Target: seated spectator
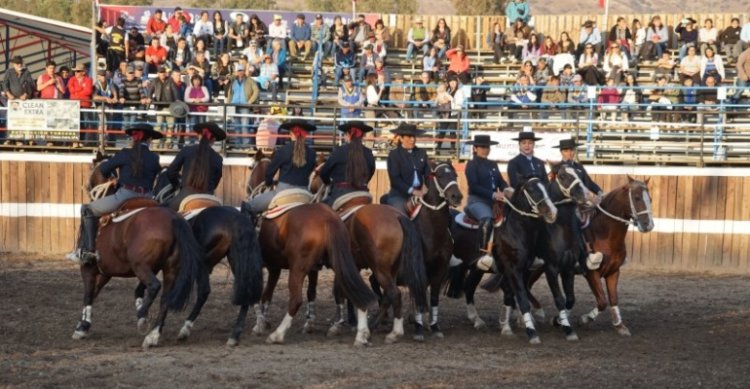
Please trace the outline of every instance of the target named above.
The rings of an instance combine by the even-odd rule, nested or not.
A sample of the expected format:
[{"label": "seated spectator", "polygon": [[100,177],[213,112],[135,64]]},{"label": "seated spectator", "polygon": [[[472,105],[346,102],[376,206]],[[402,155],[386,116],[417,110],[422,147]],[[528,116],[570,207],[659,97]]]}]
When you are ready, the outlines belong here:
[{"label": "seated spectator", "polygon": [[708,78],[714,78],[716,83],[720,83],[725,77],[725,71],[723,61],[721,56],[715,53],[714,49],[710,46],[705,49],[705,55],[701,57],[700,64],[700,75],[704,85]]},{"label": "seated spectator", "polygon": [[560,78],[557,76],[551,76],[548,83],[548,87],[542,93],[541,105],[540,107],[542,119],[547,119],[549,116],[549,111],[553,110],[562,109],[562,104],[566,103],[566,94],[564,89],[559,87],[560,85]]},{"label": "seated spectator", "polygon": [[343,85],[339,87],[338,94],[338,103],[340,107],[340,117],[345,118],[356,118],[360,117],[364,105],[365,97],[360,88],[354,85],[353,78],[349,75],[343,76]]},{"label": "seated spectator", "polygon": [[509,0],[506,5],[505,12],[506,20],[511,21],[521,20],[524,24],[528,24],[531,20],[531,13],[530,8],[528,4],[525,0]]},{"label": "seated spectator", "polygon": [[669,38],[667,29],[659,16],[653,16],[646,31],[646,42],[643,44],[640,55],[640,59],[650,61],[661,57],[662,53],[667,50],[667,43]]},{"label": "seated spectator", "polygon": [[406,116],[403,110],[407,107],[409,101],[411,101],[410,92],[411,85],[405,81],[404,77],[401,73],[396,73],[392,76],[393,80],[388,92],[388,99],[392,107],[397,108],[402,111],[399,116]]},{"label": "seated spectator", "polygon": [[578,72],[583,78],[584,82],[588,85],[599,85],[603,84],[603,76],[597,67],[599,59],[595,51],[595,46],[588,44],[585,48],[579,59],[578,68]]},{"label": "seated spectator", "polygon": [[470,61],[468,55],[466,54],[462,45],[459,45],[455,48],[450,49],[445,53],[449,61],[448,72],[452,71],[459,75],[463,73],[468,73],[470,66]]},{"label": "seated spectator", "polygon": [[253,80],[257,82],[261,89],[267,91],[271,90],[273,100],[278,101],[277,95],[278,93],[280,79],[281,77],[277,65],[273,61],[271,56],[267,54],[264,58],[264,62],[260,67],[260,74],[258,77],[254,77]]},{"label": "seated spectator", "polygon": [[330,55],[334,57],[337,52],[343,47],[343,43],[346,42],[349,44],[348,27],[342,22],[342,18],[339,16],[335,16],[333,25],[330,28],[330,32],[332,43]]},{"label": "seated spectator", "polygon": [[205,121],[206,117],[197,115],[207,112],[209,107],[205,104],[211,101],[210,95],[207,89],[203,84],[203,81],[199,75],[193,75],[190,80],[190,85],[185,89],[184,101],[189,105],[191,114],[188,117],[189,124],[191,129],[197,123]]},{"label": "seated spectator", "polygon": [[133,59],[135,55],[136,49],[140,47],[145,47],[145,40],[143,36],[139,31],[137,26],[132,26],[127,35],[128,45],[127,59],[129,61]]},{"label": "seated spectator", "polygon": [[696,47],[690,47],[685,58],[681,61],[678,72],[679,78],[679,82],[682,84],[685,78],[693,78],[693,84],[700,84],[701,72],[701,67],[702,59],[696,55],[697,49]]},{"label": "seated spectator", "polygon": [[373,52],[379,59],[385,60],[387,53],[387,48],[385,42],[379,41],[374,33],[372,34],[368,36],[368,40],[364,45],[369,45],[373,47]]},{"label": "seated spectator", "polygon": [[56,67],[56,63],[53,61],[48,61],[45,66],[45,71],[37,78],[36,85],[36,91],[41,99],[61,99],[63,96],[66,90],[63,80],[60,76],[55,73]]},{"label": "seated spectator", "polygon": [[592,46],[593,53],[596,54],[602,52],[602,43],[601,34],[594,21],[588,20],[582,26],[579,35],[578,47],[576,53],[578,57],[580,57],[585,54],[585,50],[588,45]]},{"label": "seated spectator", "polygon": [[229,47],[236,50],[241,50],[244,48],[249,36],[250,28],[248,24],[244,22],[243,15],[242,13],[236,13],[234,21],[228,28]]},{"label": "seated spectator", "polygon": [[260,48],[255,40],[250,40],[247,47],[243,50],[242,54],[246,57],[248,64],[251,68],[247,69],[249,74],[254,75],[259,69],[263,61],[265,55],[262,48]]},{"label": "seated spectator", "polygon": [[283,88],[283,78],[287,71],[287,52],[284,43],[281,39],[274,39],[268,49],[266,54],[270,55],[272,59],[278,70],[278,88],[281,89]]},{"label": "seated spectator", "polygon": [[357,20],[355,24],[353,34],[350,34],[350,38],[358,48],[361,48],[369,35],[372,31],[372,27],[366,21],[364,14],[358,14]]},{"label": "seated spectator", "polygon": [[554,56],[552,60],[552,73],[555,75],[561,75],[561,73],[566,66],[570,67],[573,73],[575,73],[575,59],[573,55],[569,53],[565,52],[561,52]]},{"label": "seated spectator", "polygon": [[427,28],[423,26],[423,22],[421,17],[417,16],[414,20],[414,25],[409,29],[407,37],[408,47],[407,45],[406,60],[411,62],[414,50],[421,50],[425,56],[430,48],[430,32]]},{"label": "seated spectator", "polygon": [[390,71],[385,67],[385,63],[382,58],[375,60],[375,65],[374,72],[377,77],[378,82],[387,92],[383,95],[387,95],[388,86],[386,85],[391,83],[391,78]]},{"label": "seated spectator", "polygon": [[[380,103],[384,95],[384,89],[378,83],[377,75],[373,72],[368,74],[365,78],[366,90],[366,102],[367,108],[364,113],[365,118],[372,119],[381,116],[392,118],[396,118],[399,116],[395,111],[383,109],[383,104]],[[381,127],[376,122],[374,127]]]},{"label": "seated spectator", "polygon": [[[208,50],[204,42],[202,41],[197,41],[193,46],[193,52],[203,51],[205,56],[205,59],[209,62],[213,61],[212,60],[211,54]],[[212,59],[216,61],[216,58]]]},{"label": "seated spectator", "polygon": [[618,17],[616,24],[611,29],[609,35],[609,42],[618,44],[620,47],[620,51],[624,53],[629,61],[631,57],[631,51],[633,48],[633,36],[625,18],[623,17]]},{"label": "seated spectator", "polygon": [[538,62],[534,71],[533,76],[534,84],[538,86],[542,86],[542,87],[546,86],[548,82],[551,75],[550,70],[547,64],[547,60],[544,58],[540,58]]},{"label": "seated spectator", "polygon": [[652,112],[652,121],[663,122],[669,121],[669,116],[672,116],[666,111],[671,111],[677,97],[678,91],[674,88],[669,87],[664,77],[657,79],[657,87],[651,91],[647,100],[649,104],[647,110]]},{"label": "seated spectator", "polygon": [[522,30],[515,31],[514,29],[513,36],[508,36],[507,41],[508,45],[512,51],[513,55],[511,61],[512,63],[521,62],[523,57],[523,52],[527,45],[529,40],[528,36],[524,34]]},{"label": "seated spectator", "polygon": [[541,58],[545,58],[548,64],[552,65],[554,58],[554,56],[558,54],[558,46],[554,41],[551,36],[546,36],[542,45],[541,50]]},{"label": "seated spectator", "polygon": [[[512,109],[521,110],[531,109],[533,104],[537,101],[537,96],[530,87],[531,84],[528,76],[524,75],[521,75],[515,85],[514,85],[510,99]],[[509,113],[509,118],[514,116]]]},{"label": "seated spectator", "polygon": [[616,85],[620,83],[624,72],[629,71],[629,63],[625,54],[621,50],[620,45],[616,43],[611,43],[608,51],[604,58],[603,69],[607,78],[612,78]]},{"label": "seated spectator", "polygon": [[162,33],[165,31],[167,24],[162,18],[162,9],[157,9],[148,21],[146,25],[146,33],[151,40],[160,38]]},{"label": "seated spectator", "polygon": [[501,24],[498,22],[494,22],[492,29],[487,36],[486,40],[488,45],[492,48],[493,52],[493,62],[498,65],[504,57],[505,45],[505,34],[502,30]]},{"label": "seated spectator", "polygon": [[267,25],[256,15],[258,14],[253,14],[250,18],[248,29],[248,40],[255,40],[260,48],[266,49],[267,36],[269,35],[269,29]]},{"label": "seated spectator", "polygon": [[566,32],[562,32],[560,36],[560,40],[557,44],[558,49],[557,52],[558,54],[565,53],[569,54],[574,55],[576,54],[576,50],[574,42],[570,38],[569,34]]},{"label": "seated spectator", "polygon": [[268,26],[268,37],[272,39],[272,41],[276,41],[280,42],[281,46],[286,50],[286,46],[288,37],[287,27],[285,22],[283,22],[281,15],[275,14],[273,18],[273,22]]},{"label": "seated spectator", "polygon": [[205,87],[206,86],[210,93],[213,93],[213,83],[210,77],[211,71],[211,66],[205,56],[205,51],[198,51],[195,53],[195,57],[191,63],[188,68],[192,68],[197,75],[201,76],[204,82]]},{"label": "seated spectator", "polygon": [[305,22],[305,14],[298,14],[291,28],[291,33],[289,41],[289,50],[291,57],[298,58],[301,56],[303,60],[308,60],[312,46],[312,33],[310,25]]},{"label": "seated spectator", "polygon": [[718,38],[718,31],[713,25],[713,20],[709,18],[704,20],[704,27],[699,30],[699,37],[698,41],[700,45],[701,55],[704,56],[707,48],[712,48],[716,54],[717,48],[716,42]]},{"label": "seated spectator", "polygon": [[423,63],[422,72],[430,72],[431,76],[434,78],[438,77],[440,72],[441,64],[440,58],[437,55],[437,49],[434,47],[432,47],[427,55],[425,55],[423,59]]},{"label": "seated spectator", "polygon": [[391,36],[389,31],[384,24],[383,19],[378,19],[375,24],[374,31],[374,35],[376,36],[376,40],[382,42],[386,45],[391,44]]},{"label": "seated spectator", "polygon": [[213,30],[212,34],[213,40],[213,51],[214,57],[218,57],[220,53],[222,53],[228,50],[228,36],[229,26],[228,22],[223,19],[221,12],[217,10],[213,14],[213,18],[211,25]]},{"label": "seated spectator", "polygon": [[253,136],[253,130],[250,125],[250,119],[248,116],[251,112],[249,105],[257,103],[259,96],[259,90],[258,86],[254,80],[246,77],[245,69],[241,66],[236,66],[234,76],[231,81],[228,94],[226,100],[228,104],[235,106],[235,112],[237,116],[232,120],[233,124],[232,128],[235,135],[240,138],[233,142],[242,149],[246,149],[255,145],[255,139]]},{"label": "seated spectator", "polygon": [[634,38],[633,47],[631,53],[632,56],[638,58],[641,52],[643,44],[645,43],[646,37],[646,29],[642,25],[639,19],[635,18],[632,23],[631,28],[632,35],[634,33]]},{"label": "seated spectator", "polygon": [[156,73],[159,68],[164,65],[167,60],[167,51],[161,44],[159,39],[152,39],[151,44],[145,51],[145,61],[148,65],[147,70],[148,73]]},{"label": "seated spectator", "polygon": [[173,31],[172,25],[168,24],[165,31],[161,36],[159,40],[161,46],[165,48],[168,51],[172,51],[176,49],[178,38],[179,40],[182,36]]},{"label": "seated spectator", "polygon": [[330,28],[324,23],[322,14],[317,14],[314,22],[311,27],[312,48],[317,52],[322,50],[322,55],[327,55],[331,50],[331,44],[332,46]]},{"label": "seated spectator", "polygon": [[437,48],[438,52],[438,58],[443,58],[446,52],[450,48],[451,38],[451,29],[447,25],[445,18],[440,18],[437,23],[437,25],[432,32],[431,39],[431,47]]},{"label": "seated spectator", "polygon": [[662,57],[656,62],[656,67],[653,78],[654,82],[659,77],[666,77],[669,82],[673,77],[673,73],[675,66],[675,64],[671,57],[670,53],[666,52],[662,53]]},{"label": "seated spectator", "polygon": [[534,76],[535,68],[531,61],[525,61],[521,67],[516,77],[516,84],[520,79],[520,78],[525,76],[532,86],[535,82]]},{"label": "seated spectator", "polygon": [[695,123],[696,119],[695,115],[689,112],[695,112],[698,101],[698,94],[697,90],[694,86],[692,78],[686,78],[683,82],[683,87],[680,91],[679,98],[679,103],[683,106],[679,108],[682,111],[688,111],[681,114],[681,121]]},{"label": "seated spectator", "polygon": [[[588,94],[586,89],[583,84],[583,79],[579,73],[573,76],[572,83],[574,84],[567,90],[567,103],[564,109],[573,110],[586,110],[589,104]],[[567,113],[563,112],[563,119],[569,118]],[[579,116],[578,112],[575,116]]]},{"label": "seated spectator", "polygon": [[209,46],[213,41],[214,31],[214,27],[213,23],[209,18],[209,12],[204,10],[200,14],[199,20],[196,21],[193,27],[193,35],[195,41],[199,40],[203,40]]},{"label": "seated spectator", "polygon": [[229,53],[222,53],[219,58],[219,60],[214,63],[211,69],[211,74],[212,84],[214,87],[212,92],[212,96],[217,97],[222,91],[226,95],[234,74],[233,67]]},{"label": "seated spectator", "polygon": [[422,103],[417,105],[417,107],[425,109],[431,109],[433,105],[437,93],[435,87],[432,83],[433,78],[431,77],[431,73],[424,70],[421,74],[420,82],[418,86],[416,86],[414,93],[414,100]]},{"label": "seated spectator", "polygon": [[632,121],[632,112],[638,111],[643,98],[642,90],[640,89],[635,76],[633,73],[628,72],[625,76],[624,81],[625,81],[623,87],[618,90],[622,98],[620,108],[623,115],[623,121]]},{"label": "seated spectator", "polygon": [[[351,75],[351,70],[355,65],[355,61],[353,52],[350,48],[350,45],[348,41],[346,41],[341,44],[340,48],[336,52],[334,57],[335,75],[335,84],[338,85],[341,78],[344,73]],[[335,48],[338,45],[334,45]]]},{"label": "seated spectator", "polygon": [[727,63],[735,63],[742,51],[742,42],[740,38],[741,31],[739,18],[734,17],[731,21],[731,25],[722,31],[722,32],[719,36],[719,41],[727,59]]},{"label": "seated spectator", "polygon": [[602,120],[606,120],[607,114],[610,114],[610,121],[616,121],[617,115],[617,110],[620,103],[620,94],[616,86],[615,80],[612,78],[608,78],[606,82],[606,87],[602,88],[598,97],[599,108],[602,112],[600,118]]},{"label": "seated spectator", "polygon": [[168,57],[169,62],[172,68],[183,70],[187,68],[188,64],[190,64],[192,60],[192,55],[185,38],[180,38],[177,43],[177,47],[169,52]]},{"label": "seated spectator", "polygon": [[566,64],[563,68],[559,75],[560,78],[560,82],[563,87],[568,87],[573,86],[576,74],[575,73],[572,64]]},{"label": "seated spectator", "polygon": [[535,66],[536,66],[538,60],[541,56],[541,45],[536,34],[532,34],[529,38],[528,43],[523,47],[522,54],[522,59],[524,62],[529,61]]},{"label": "seated spectator", "polygon": [[[715,110],[717,105],[720,103],[718,97],[718,88],[716,88],[718,80],[715,78],[710,76],[705,79],[705,89],[701,89],[698,93],[698,102],[701,104],[698,108],[698,110]],[[699,113],[697,120],[699,123],[703,123],[703,116],[705,115]]]},{"label": "seated spectator", "polygon": [[146,69],[148,65],[145,60],[145,53],[146,47],[141,46],[136,49],[133,59],[129,60],[129,66],[133,66],[135,68],[140,67]]},{"label": "seated spectator", "polygon": [[696,21],[692,18],[688,17],[681,20],[680,24],[675,28],[675,32],[679,35],[679,57],[680,61],[684,58],[689,47],[698,47],[698,32],[695,28]]},{"label": "seated spectator", "polygon": [[373,51],[373,47],[369,44],[365,44],[363,48],[363,52],[360,58],[359,72],[357,77],[357,81],[361,81],[365,75],[371,71],[374,71],[375,66],[375,62],[380,59]]}]

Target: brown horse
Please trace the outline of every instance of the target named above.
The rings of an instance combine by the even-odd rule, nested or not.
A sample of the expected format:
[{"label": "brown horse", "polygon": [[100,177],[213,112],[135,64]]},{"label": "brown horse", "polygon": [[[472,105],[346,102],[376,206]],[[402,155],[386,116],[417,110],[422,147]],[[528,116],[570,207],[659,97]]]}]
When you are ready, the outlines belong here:
[{"label": "brown horse", "polygon": [[[305,277],[308,277],[308,309],[305,330],[309,330],[315,317],[314,310],[318,272],[324,266],[331,267],[335,272],[334,291],[344,294],[358,309],[357,333],[354,345],[368,345],[370,333],[367,324],[367,306],[376,300],[376,297],[363,281],[355,264],[350,245],[349,235],[342,221],[328,206],[321,204],[304,204],[291,209],[284,214],[273,219],[262,218],[259,237],[265,266],[269,272],[269,277],[261,299],[261,304],[256,307],[257,321],[252,333],[259,334],[264,332],[267,326],[266,317],[271,299],[282,269],[289,269],[288,285],[290,294],[287,312],[282,322],[275,331],[268,336],[267,343],[283,343],[285,335],[292,323],[292,319],[302,304],[302,287]],[[264,177],[270,160],[260,159],[254,167],[248,187],[251,192],[256,188],[253,176]]]},{"label": "brown horse", "polygon": [[[186,221],[174,211],[159,207],[146,207],[121,222],[110,221],[102,223],[96,244],[100,259],[95,263],[85,263],[80,266],[84,287],[84,306],[82,316],[73,335],[74,340],[88,336],[91,325],[92,305],[98,294],[112,277],[137,277],[147,288],[147,293],[141,305],[137,307],[138,327],[144,327],[150,307],[162,286],[156,275],[160,270],[163,275],[163,291],[158,318],[142,344],[144,349],[158,344],[168,310],[182,310],[186,305],[195,281],[200,295],[208,288],[207,275],[203,266],[203,250],[195,239]],[[87,190],[102,185],[109,185],[99,169],[98,163],[104,158],[98,154]],[[149,199],[134,199],[130,202],[139,202],[134,207],[148,205]],[[102,195],[108,193],[106,189],[97,194]]]}]

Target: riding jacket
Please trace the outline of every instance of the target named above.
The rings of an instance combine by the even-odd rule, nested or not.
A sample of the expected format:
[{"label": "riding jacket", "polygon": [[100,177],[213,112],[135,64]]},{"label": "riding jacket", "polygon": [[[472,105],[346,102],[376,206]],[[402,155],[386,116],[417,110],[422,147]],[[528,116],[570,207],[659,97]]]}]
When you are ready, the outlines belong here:
[{"label": "riding jacket", "polygon": [[516,188],[522,179],[532,177],[536,177],[543,181],[546,185],[549,181],[544,163],[541,159],[534,157],[528,157],[522,154],[519,154],[508,162],[508,176],[512,187]]},{"label": "riding jacket", "polygon": [[[331,184],[335,187],[343,187],[348,186],[346,179],[346,169],[348,161],[349,148],[350,144],[345,144],[333,150],[333,151],[320,170],[320,176],[325,184]],[[371,149],[363,146],[363,154],[365,158],[368,172],[367,181],[362,183],[356,188],[350,188],[348,189],[367,190],[367,185],[374,174],[376,166],[374,157]]]},{"label": "riding jacket", "polygon": [[408,150],[399,145],[397,148],[390,151],[387,161],[387,167],[391,188],[391,192],[407,199],[410,195],[412,190],[421,188],[430,173],[430,169],[427,155],[425,151],[416,147],[411,150]]},{"label": "riding jacket", "polygon": [[159,162],[159,156],[150,150],[146,144],[141,144],[133,147],[142,147],[140,174],[137,178],[133,173],[132,162],[134,157],[133,148],[125,148],[116,153],[113,157],[103,162],[100,166],[100,170],[105,177],[109,177],[116,169],[119,169],[118,186],[137,192],[148,193],[152,191],[155,179],[159,173],[161,169]]},{"label": "riding jacket", "polygon": [[293,158],[294,142],[298,141],[293,141],[276,150],[276,151],[266,172],[265,179],[265,184],[269,186],[273,185],[273,180],[277,170],[279,173],[279,181],[294,186],[307,187],[309,184],[309,179],[312,172],[315,168],[316,156],[315,151],[307,144],[305,148],[305,154],[306,164],[300,167],[295,167],[292,162]]},{"label": "riding jacket", "polygon": [[583,165],[575,161],[566,161],[574,169],[586,188],[595,194],[599,194],[602,190],[600,186],[595,183],[591,178]]},{"label": "riding jacket", "polygon": [[475,156],[472,160],[467,163],[465,171],[470,196],[476,196],[489,201],[493,201],[493,195],[498,189],[502,191],[508,186],[500,173],[497,163],[481,157]]}]

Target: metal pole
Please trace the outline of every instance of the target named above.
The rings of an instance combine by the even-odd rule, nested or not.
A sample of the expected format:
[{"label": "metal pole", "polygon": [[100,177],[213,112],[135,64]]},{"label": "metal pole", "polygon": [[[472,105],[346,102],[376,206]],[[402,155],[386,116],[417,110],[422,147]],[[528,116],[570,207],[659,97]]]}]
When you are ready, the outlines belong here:
[{"label": "metal pole", "polygon": [[609,5],[610,1],[609,0],[605,0],[605,10],[604,17],[603,30],[599,32],[601,32],[607,34],[608,34],[608,23],[609,9]]},{"label": "metal pole", "polygon": [[92,1],[92,32],[90,44],[90,64],[89,69],[91,79],[95,79],[96,49],[96,43],[95,39],[96,35],[96,28],[98,13],[98,0],[94,0],[96,1]]},{"label": "metal pole", "polygon": [[352,20],[353,22],[356,18],[356,0],[352,0]]}]

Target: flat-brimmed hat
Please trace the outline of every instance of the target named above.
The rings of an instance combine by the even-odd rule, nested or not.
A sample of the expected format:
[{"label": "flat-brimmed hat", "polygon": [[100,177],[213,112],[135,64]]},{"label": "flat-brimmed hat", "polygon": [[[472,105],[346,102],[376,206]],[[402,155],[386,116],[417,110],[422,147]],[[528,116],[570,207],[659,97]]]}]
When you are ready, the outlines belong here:
[{"label": "flat-brimmed hat", "polygon": [[582,144],[578,143],[577,143],[575,139],[562,139],[559,141],[559,145],[555,146],[552,147],[554,148],[558,148],[562,150],[569,149],[574,149]]},{"label": "flat-brimmed hat", "polygon": [[153,126],[147,123],[137,123],[125,129],[125,133],[131,137],[134,131],[140,131],[144,133],[144,139],[161,139],[164,135],[160,132],[155,130]]},{"label": "flat-brimmed hat", "polygon": [[86,68],[84,64],[80,63],[78,63],[73,69],[74,72],[79,72],[77,71],[86,72]]},{"label": "flat-brimmed hat", "polygon": [[176,118],[182,118],[186,117],[189,111],[189,107],[185,102],[181,101],[176,101],[170,104],[169,109],[170,115]]},{"label": "flat-brimmed hat", "polygon": [[17,55],[12,58],[11,62],[15,64],[23,64],[23,59],[22,57]]},{"label": "flat-brimmed hat", "polygon": [[353,80],[351,76],[352,75],[345,75],[342,77],[342,81],[344,82],[348,82],[346,81],[352,82]]},{"label": "flat-brimmed hat", "polygon": [[525,140],[531,140],[538,141],[542,139],[537,137],[536,137],[535,133],[532,131],[521,131],[516,138],[512,138],[512,140],[518,141]]},{"label": "flat-brimmed hat", "polygon": [[316,132],[317,128],[316,126],[303,119],[293,119],[281,124],[278,128],[280,130],[285,130],[290,131],[296,128],[300,128],[308,133]]},{"label": "flat-brimmed hat", "polygon": [[282,16],[279,14],[275,14],[273,18],[273,20],[282,20]]},{"label": "flat-brimmed hat", "polygon": [[372,127],[361,121],[349,121],[340,125],[338,128],[338,130],[345,133],[349,133],[353,129],[359,129],[363,133],[374,131]]},{"label": "flat-brimmed hat", "polygon": [[420,17],[415,17],[414,19],[414,23],[423,23],[423,19]]},{"label": "flat-brimmed hat", "polygon": [[492,141],[489,135],[475,135],[473,140],[471,141],[466,142],[468,145],[488,147],[494,145],[496,145],[500,142],[494,141]]},{"label": "flat-brimmed hat", "polygon": [[215,140],[220,141],[224,140],[226,137],[226,132],[217,124],[213,122],[202,122],[194,125],[193,127],[193,131],[200,134],[203,130],[207,130],[211,132],[214,136]]},{"label": "flat-brimmed hat", "polygon": [[401,136],[411,136],[415,137],[423,135],[426,131],[418,129],[416,125],[403,122],[402,121],[397,128],[391,131],[393,134]]}]

